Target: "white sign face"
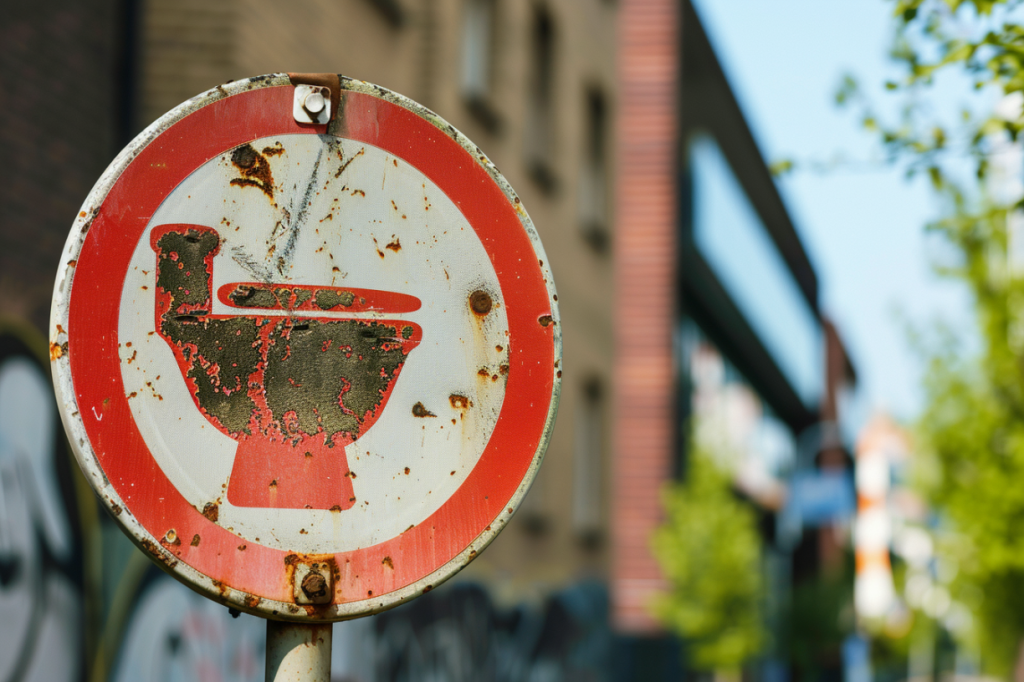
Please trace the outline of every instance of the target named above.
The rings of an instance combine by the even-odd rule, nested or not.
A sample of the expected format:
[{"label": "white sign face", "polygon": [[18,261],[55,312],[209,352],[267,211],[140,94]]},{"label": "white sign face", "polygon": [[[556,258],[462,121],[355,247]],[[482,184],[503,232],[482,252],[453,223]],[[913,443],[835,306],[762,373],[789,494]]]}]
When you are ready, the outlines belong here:
[{"label": "white sign face", "polygon": [[135,542],[182,580],[216,600],[259,615],[297,620],[348,618],[384,609],[428,590],[472,560],[506,524],[536,474],[553,423],[561,372],[557,298],[537,235],[519,199],[479,149],[434,114],[382,88],[344,79],[317,78],[335,116],[322,125],[293,117],[295,85],[288,76],[267,76],[224,86],[191,100],[159,121],[117,159],[90,195],[68,242],[55,298],[51,352],[66,425],[80,462],[98,493]]},{"label": "white sign face", "polygon": [[[467,291],[500,292],[497,276],[475,231],[451,200],[420,170],[376,147],[345,139],[326,146],[317,135],[289,135],[258,139],[251,146],[272,169],[273,199],[257,187],[230,184],[239,174],[229,152],[207,162],[171,193],[156,212],[135,247],[121,295],[119,327],[121,373],[135,422],[163,472],[192,505],[202,510],[211,501],[219,506],[217,523],[245,539],[279,549],[316,554],[343,552],[374,545],[426,520],[460,487],[480,458],[501,409],[508,363],[507,320],[496,292],[490,313],[481,320],[467,304]],[[373,428],[344,448],[352,492],[355,503],[341,513],[329,511],[336,501],[327,494],[319,508],[288,509],[237,504],[230,478],[240,444],[208,421],[198,409],[170,345],[156,329],[154,274],[159,256],[151,246],[152,230],[171,224],[214,226],[221,244],[212,262],[212,293],[253,281],[293,287],[332,287],[400,293],[420,300],[420,309],[397,315],[374,311],[295,311],[232,307],[213,297],[212,314],[288,318],[400,320],[417,323],[423,330]],[[280,476],[271,470],[262,473],[268,485]]]}]

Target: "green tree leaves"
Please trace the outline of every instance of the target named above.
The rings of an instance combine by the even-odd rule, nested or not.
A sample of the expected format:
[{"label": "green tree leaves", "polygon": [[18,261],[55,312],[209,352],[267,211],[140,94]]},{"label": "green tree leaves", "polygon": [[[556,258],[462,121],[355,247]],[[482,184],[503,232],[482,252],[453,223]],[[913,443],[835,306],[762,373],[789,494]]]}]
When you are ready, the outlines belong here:
[{"label": "green tree leaves", "polygon": [[734,671],[761,650],[767,640],[762,623],[763,584],[760,543],[753,506],[738,499],[733,492],[729,476],[718,469],[712,458],[698,448],[693,448],[686,482],[673,485],[663,493],[667,520],[654,536],[654,551],[673,590],[654,605],[655,614],[668,627],[686,640],[690,658],[697,669]]},{"label": "green tree leaves", "polygon": [[[897,123],[879,123],[865,100],[846,96],[842,103],[862,109],[862,119],[872,116],[881,142],[891,160],[906,164],[909,174],[925,173],[946,207],[945,216],[927,227],[944,238],[957,256],[939,272],[962,281],[973,293],[980,350],[971,354],[953,338],[946,337],[931,346],[926,383],[926,406],[918,425],[921,446],[933,470],[922,479],[922,488],[941,518],[944,553],[958,562],[959,571],[953,587],[954,596],[974,611],[973,642],[982,648],[982,660],[989,672],[1006,673],[1012,666],[1024,637],[1024,488],[1018,482],[1024,479],[1024,262],[1015,262],[1013,240],[1024,240],[1024,216],[1020,197],[1008,198],[994,169],[1008,170],[996,157],[1018,141],[1023,124],[1019,108],[1009,114],[999,108],[979,117],[965,111],[954,128],[937,116],[928,99],[936,76],[946,70],[967,75],[976,89],[988,89],[997,99],[1024,92],[1024,27],[1020,0],[899,0],[894,3],[897,35],[893,56],[903,68],[906,77],[885,87],[905,97],[901,118]],[[1019,180],[1024,168],[1009,169]],[[839,91],[850,91],[845,82]]]},{"label": "green tree leaves", "polygon": [[946,542],[946,551],[959,562],[960,570],[953,592],[976,591],[985,596],[974,608],[977,628],[973,638],[979,641],[987,667],[993,672],[1009,671],[1024,633],[1024,547],[1024,488],[1016,482],[1024,480],[1024,342],[1019,321],[1024,311],[1024,279],[1007,260],[1007,209],[994,207],[970,213],[962,207],[932,228],[944,231],[963,256],[962,267],[951,272],[968,283],[975,296],[977,320],[984,344],[979,355],[964,354],[961,344],[947,343],[932,351],[926,383],[927,406],[917,428],[934,470],[922,486],[930,502],[945,517],[944,532],[957,536],[957,543]]}]

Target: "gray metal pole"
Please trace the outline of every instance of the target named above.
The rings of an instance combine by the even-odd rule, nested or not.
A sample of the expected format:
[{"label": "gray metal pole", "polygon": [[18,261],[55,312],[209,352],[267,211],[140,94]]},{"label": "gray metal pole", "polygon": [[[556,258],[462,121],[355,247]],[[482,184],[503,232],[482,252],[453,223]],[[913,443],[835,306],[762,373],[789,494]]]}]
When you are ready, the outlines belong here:
[{"label": "gray metal pole", "polygon": [[267,620],[266,668],[265,682],[330,682],[333,623],[313,624],[298,624]]}]

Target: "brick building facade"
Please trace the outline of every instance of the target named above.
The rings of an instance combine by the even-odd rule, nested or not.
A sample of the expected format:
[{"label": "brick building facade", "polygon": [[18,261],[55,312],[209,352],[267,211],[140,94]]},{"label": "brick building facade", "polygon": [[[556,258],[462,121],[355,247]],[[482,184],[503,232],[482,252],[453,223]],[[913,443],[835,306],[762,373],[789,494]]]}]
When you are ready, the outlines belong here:
[{"label": "brick building facade", "polygon": [[[407,94],[438,112],[483,149],[521,196],[542,238],[558,286],[565,360],[559,417],[541,474],[513,522],[472,565],[436,593],[374,619],[338,626],[336,678],[367,681],[424,673],[422,656],[450,679],[475,679],[499,657],[520,674],[494,672],[494,679],[675,679],[682,667],[678,644],[651,618],[649,604],[666,585],[650,547],[650,535],[663,519],[659,491],[682,471],[689,418],[696,413],[688,338],[697,338],[742,380],[743,391],[791,441],[821,419],[840,421],[834,389],[853,375],[836,332],[821,317],[817,304],[817,279],[696,15],[688,0],[310,0],[300,3],[179,0],[93,1],[36,9],[20,3],[0,30],[6,98],[0,135],[11,159],[0,193],[0,315],[20,319],[45,334],[56,262],[73,217],[85,195],[119,147],[158,116],[199,92],[236,78],[274,72],[338,72]],[[233,666],[242,679],[260,679],[260,624],[246,616],[236,621],[154,570],[110,522],[95,522],[82,564],[101,605],[82,628],[103,633],[89,645],[88,679],[133,679],[134,665],[153,656],[157,634],[179,643],[170,658],[185,671],[201,664]],[[699,143],[711,138],[745,201],[752,205],[753,230],[766,238],[768,257],[810,330],[811,350],[773,347],[771,329],[761,329],[739,289],[701,240]],[[186,624],[195,621],[222,635],[233,662],[208,650]],[[815,544],[810,571],[827,559],[829,548]],[[780,563],[795,561],[789,549],[779,552]],[[770,520],[779,509],[758,508]]]}]

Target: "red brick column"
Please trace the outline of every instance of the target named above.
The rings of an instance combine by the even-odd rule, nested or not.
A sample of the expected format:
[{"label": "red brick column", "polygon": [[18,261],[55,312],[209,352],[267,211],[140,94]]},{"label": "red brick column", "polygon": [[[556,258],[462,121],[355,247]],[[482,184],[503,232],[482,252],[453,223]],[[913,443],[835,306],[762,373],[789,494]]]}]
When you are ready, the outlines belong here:
[{"label": "red brick column", "polygon": [[680,12],[677,0],[623,0],[620,11],[618,64],[620,81],[617,135],[615,254],[616,297],[615,302],[616,349],[612,495],[613,499],[612,603],[613,625],[619,632],[644,633],[658,630],[647,609],[653,594],[665,585],[650,548],[650,535],[662,518],[660,491],[673,472],[675,376],[672,348],[673,328],[676,317],[675,275],[676,267],[678,128],[677,122],[680,74]]}]

